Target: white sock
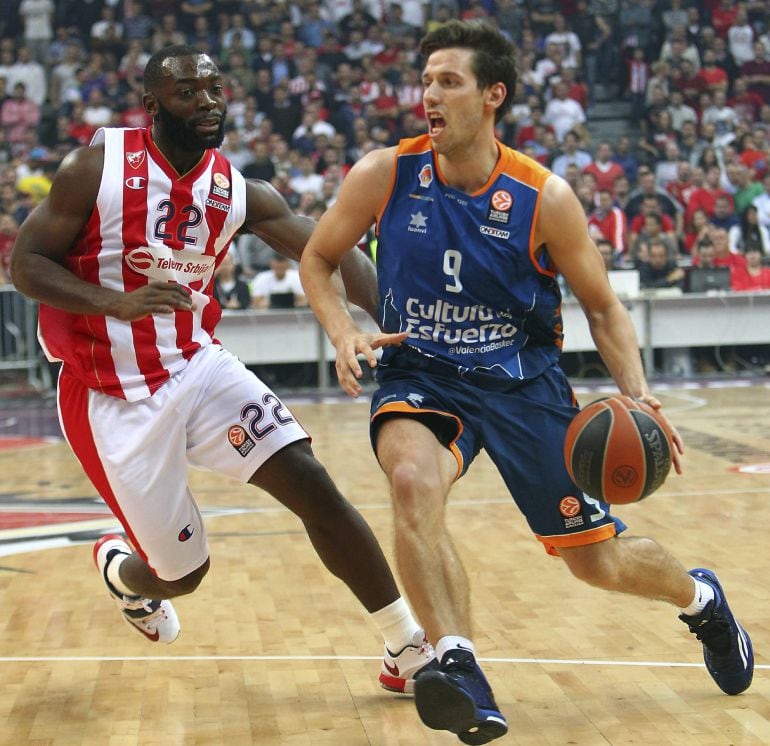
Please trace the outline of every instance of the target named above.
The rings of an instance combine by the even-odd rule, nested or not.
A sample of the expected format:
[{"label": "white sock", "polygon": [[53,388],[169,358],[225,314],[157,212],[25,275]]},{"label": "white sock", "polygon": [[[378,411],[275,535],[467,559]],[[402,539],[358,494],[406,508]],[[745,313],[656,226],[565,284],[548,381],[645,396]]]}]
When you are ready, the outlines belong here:
[{"label": "white sock", "polygon": [[106,570],[107,578],[116,590],[125,595],[132,596],[137,596],[136,592],[130,589],[122,580],[119,573],[120,564],[131,555],[121,552],[114,555],[108,564]]},{"label": "white sock", "polygon": [[445,636],[440,638],[435,647],[437,659],[441,661],[448,650],[460,648],[471,651],[475,658],[475,646],[469,639],[459,636]]},{"label": "white sock", "polygon": [[695,588],[694,597],[692,602],[685,608],[681,609],[682,614],[688,616],[696,615],[702,611],[709,602],[715,598],[714,590],[712,586],[693,577]]},{"label": "white sock", "polygon": [[416,634],[422,631],[405,600],[400,596],[396,601],[381,609],[370,614],[371,618],[381,632],[388,651],[394,654],[398,654],[407,646],[412,644]]}]

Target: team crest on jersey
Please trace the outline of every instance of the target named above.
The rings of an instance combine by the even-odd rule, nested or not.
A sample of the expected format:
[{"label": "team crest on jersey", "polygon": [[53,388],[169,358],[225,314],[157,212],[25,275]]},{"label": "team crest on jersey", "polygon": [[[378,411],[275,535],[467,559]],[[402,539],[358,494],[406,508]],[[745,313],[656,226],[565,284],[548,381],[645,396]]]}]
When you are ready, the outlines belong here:
[{"label": "team crest on jersey", "polygon": [[422,188],[428,188],[433,180],[433,173],[431,164],[425,164],[420,171],[418,175],[419,183]]},{"label": "team crest on jersey", "polygon": [[510,217],[510,212],[513,205],[513,199],[511,194],[505,190],[497,190],[492,195],[490,201],[490,210],[488,216],[488,220],[508,224]]},{"label": "team crest on jersey", "polygon": [[251,438],[243,427],[239,425],[235,425],[228,428],[227,437],[229,442],[242,457],[246,457],[250,451],[255,447],[255,441]]},{"label": "team crest on jersey", "polygon": [[137,169],[141,166],[144,161],[146,154],[146,150],[140,151],[125,152],[126,159],[128,163],[132,168]]},{"label": "team crest on jersey", "polygon": [[217,197],[229,200],[231,197],[231,185],[227,176],[220,172],[215,172],[212,177],[211,194]]}]

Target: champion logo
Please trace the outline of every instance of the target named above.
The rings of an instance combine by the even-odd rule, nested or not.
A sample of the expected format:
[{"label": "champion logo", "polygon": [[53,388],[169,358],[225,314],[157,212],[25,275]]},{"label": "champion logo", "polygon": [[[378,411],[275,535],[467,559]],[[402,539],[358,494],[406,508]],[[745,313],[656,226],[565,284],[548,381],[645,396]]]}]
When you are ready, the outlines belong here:
[{"label": "champion logo", "polygon": [[145,188],[147,184],[147,180],[145,177],[137,176],[126,178],[124,183],[127,188],[135,190],[140,190]]},{"label": "champion logo", "polygon": [[186,542],[193,534],[194,530],[190,524],[188,524],[178,533],[178,541],[182,542]]},{"label": "champion logo", "polygon": [[141,166],[144,161],[147,152],[143,150],[141,151],[126,152],[125,156],[128,163],[132,168],[137,169]]}]

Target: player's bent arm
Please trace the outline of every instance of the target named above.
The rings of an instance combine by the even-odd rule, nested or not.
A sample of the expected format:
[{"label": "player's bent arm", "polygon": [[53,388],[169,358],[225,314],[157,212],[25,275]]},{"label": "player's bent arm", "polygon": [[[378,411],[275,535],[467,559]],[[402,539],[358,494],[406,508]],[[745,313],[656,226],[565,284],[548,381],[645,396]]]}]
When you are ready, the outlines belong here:
[{"label": "player's bent arm", "polygon": [[[246,229],[260,237],[277,252],[288,258],[299,261],[310,236],[316,226],[315,221],[310,218],[296,215],[279,192],[268,183],[260,180],[247,180],[247,215],[244,225]],[[376,273],[372,262],[361,252],[352,252],[341,264],[340,271],[345,290],[351,301],[365,310],[376,320],[377,296]]]},{"label": "player's bent arm", "polygon": [[12,280],[19,291],[29,297],[52,306],[74,313],[94,315],[108,315],[125,320],[139,319],[153,312],[169,313],[177,309],[189,309],[191,305],[189,293],[183,288],[173,283],[153,283],[131,294],[96,285],[80,278],[66,266],[65,259],[92,213],[99,190],[103,165],[103,145],[75,150],[64,159],[55,176],[49,194],[30,214],[20,227],[11,258]]},{"label": "player's bent arm", "polygon": [[569,185],[558,176],[550,176],[544,187],[535,239],[537,244],[545,243],[552,259],[581,305],[589,323],[590,330],[598,351],[621,392],[633,397],[646,398],[651,396],[642,365],[635,329],[625,308],[611,289],[600,253],[588,234],[584,211]]},{"label": "player's bent arm", "polygon": [[349,313],[344,294],[331,281],[334,270],[349,257],[359,253],[354,247],[374,222],[389,193],[394,166],[394,147],[371,152],[355,164],[344,180],[336,202],[322,216],[302,255],[300,274],[308,301],[332,341],[343,334],[358,331]]}]

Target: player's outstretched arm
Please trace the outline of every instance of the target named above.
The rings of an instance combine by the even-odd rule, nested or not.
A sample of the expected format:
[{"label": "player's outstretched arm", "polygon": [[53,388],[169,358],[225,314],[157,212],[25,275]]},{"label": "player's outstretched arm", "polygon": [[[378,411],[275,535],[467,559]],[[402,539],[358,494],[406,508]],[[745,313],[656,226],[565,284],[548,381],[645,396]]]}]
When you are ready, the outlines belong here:
[{"label": "player's outstretched arm", "polygon": [[[259,180],[247,180],[247,217],[245,223],[246,229],[257,235],[283,256],[299,261],[309,238],[316,226],[315,221],[308,217],[295,215],[280,193],[267,182]],[[371,260],[358,250],[346,256],[339,266],[341,278],[346,293],[351,302],[365,310],[375,321],[377,310],[377,288],[375,268]]]}]

